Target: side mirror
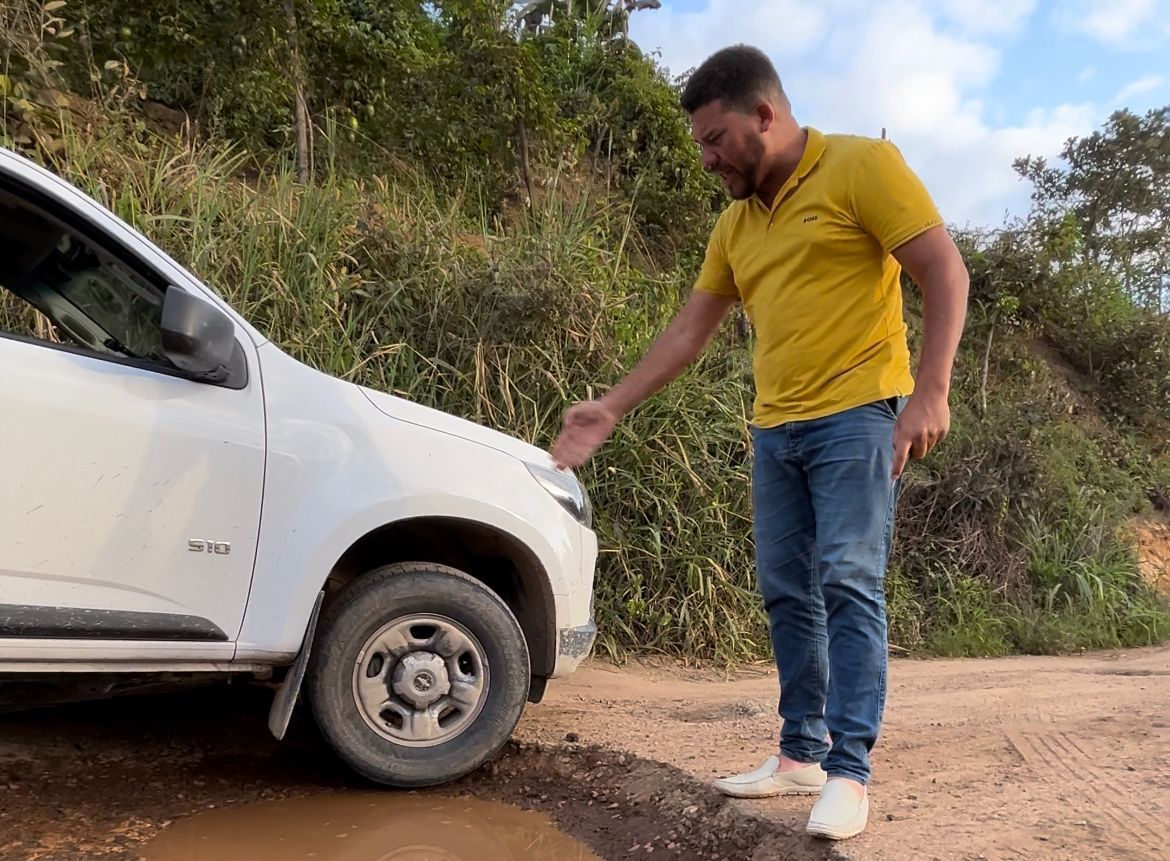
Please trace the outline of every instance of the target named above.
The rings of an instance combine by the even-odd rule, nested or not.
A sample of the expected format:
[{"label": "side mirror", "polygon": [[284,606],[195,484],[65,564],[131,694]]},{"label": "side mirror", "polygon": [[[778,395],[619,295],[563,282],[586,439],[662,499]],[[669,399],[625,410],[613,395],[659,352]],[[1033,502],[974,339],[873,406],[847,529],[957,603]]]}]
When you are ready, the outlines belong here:
[{"label": "side mirror", "polygon": [[161,342],[167,357],[181,370],[199,376],[218,378],[226,375],[236,346],[235,328],[230,318],[214,305],[179,288],[169,287],[164,298],[161,321]]}]

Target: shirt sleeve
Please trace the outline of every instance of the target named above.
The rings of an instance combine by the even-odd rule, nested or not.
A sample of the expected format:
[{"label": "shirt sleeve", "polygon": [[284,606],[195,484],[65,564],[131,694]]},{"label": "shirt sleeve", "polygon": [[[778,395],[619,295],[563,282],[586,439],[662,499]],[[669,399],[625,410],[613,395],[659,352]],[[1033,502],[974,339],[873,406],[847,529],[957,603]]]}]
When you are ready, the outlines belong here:
[{"label": "shirt sleeve", "polygon": [[694,286],[696,290],[730,298],[739,298],[740,294],[734,280],[733,271],[726,253],[724,233],[726,228],[726,210],[717,221],[709,238],[703,263]]},{"label": "shirt sleeve", "polygon": [[851,189],[851,201],[854,215],[860,225],[877,240],[886,252],[890,252],[929,229],[942,224],[943,220],[925,185],[909,166],[896,146],[891,141],[881,140],[873,143],[859,161]]}]

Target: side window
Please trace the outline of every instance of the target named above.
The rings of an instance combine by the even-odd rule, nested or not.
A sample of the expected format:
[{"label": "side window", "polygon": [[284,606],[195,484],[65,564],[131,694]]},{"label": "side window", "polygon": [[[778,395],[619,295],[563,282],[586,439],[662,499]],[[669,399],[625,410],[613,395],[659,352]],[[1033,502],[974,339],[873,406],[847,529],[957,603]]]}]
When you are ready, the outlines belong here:
[{"label": "side window", "polygon": [[143,360],[172,369],[161,345],[161,316],[165,285],[153,281],[31,201],[25,200],[6,187],[0,187],[0,330],[53,343],[64,343],[113,357]]}]

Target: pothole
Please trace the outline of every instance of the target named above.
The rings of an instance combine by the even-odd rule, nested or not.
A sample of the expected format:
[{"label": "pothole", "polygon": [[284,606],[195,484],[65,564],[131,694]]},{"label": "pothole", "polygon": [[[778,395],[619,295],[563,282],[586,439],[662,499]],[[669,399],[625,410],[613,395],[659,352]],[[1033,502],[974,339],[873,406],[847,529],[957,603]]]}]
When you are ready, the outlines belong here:
[{"label": "pothole", "polygon": [[418,793],[385,789],[363,782],[339,764],[305,720],[281,744],[274,741],[254,715],[267,705],[266,691],[240,690],[126,700],[3,716],[5,752],[21,758],[0,762],[0,859],[135,861],[139,859],[219,861],[314,858],[320,861],[469,861],[548,859],[552,861],[614,861],[638,858],[673,861],[805,861],[835,857],[830,846],[784,824],[752,816],[748,810],[680,769],[606,748],[509,744],[493,762],[459,782]]},{"label": "pothole", "polygon": [[198,814],[176,822],[139,850],[143,861],[195,861],[199,859],[241,858],[251,861],[287,861],[293,857],[341,861],[599,861],[599,857],[582,844],[559,832],[548,818],[537,813],[474,798],[449,798],[380,792],[349,792],[269,802],[252,803]]},{"label": "pothole", "polygon": [[511,745],[495,763],[451,788],[547,813],[560,830],[582,841],[603,859],[647,858],[692,861],[697,859],[751,861],[781,858],[790,861],[837,858],[826,843],[741,811],[740,807],[683,771],[668,765],[609,750]]}]

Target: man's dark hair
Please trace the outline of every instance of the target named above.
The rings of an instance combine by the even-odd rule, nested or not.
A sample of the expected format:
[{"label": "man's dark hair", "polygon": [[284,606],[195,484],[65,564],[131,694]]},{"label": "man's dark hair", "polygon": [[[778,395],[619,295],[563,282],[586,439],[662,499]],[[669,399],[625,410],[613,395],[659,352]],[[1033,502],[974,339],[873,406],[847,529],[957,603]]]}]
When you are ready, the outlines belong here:
[{"label": "man's dark hair", "polygon": [[738,45],[722,49],[709,57],[690,77],[681,96],[681,105],[689,115],[705,105],[720,99],[728,106],[746,112],[752,110],[759,101],[786,100],[779,76],[770,60],[762,51],[748,45]]}]

